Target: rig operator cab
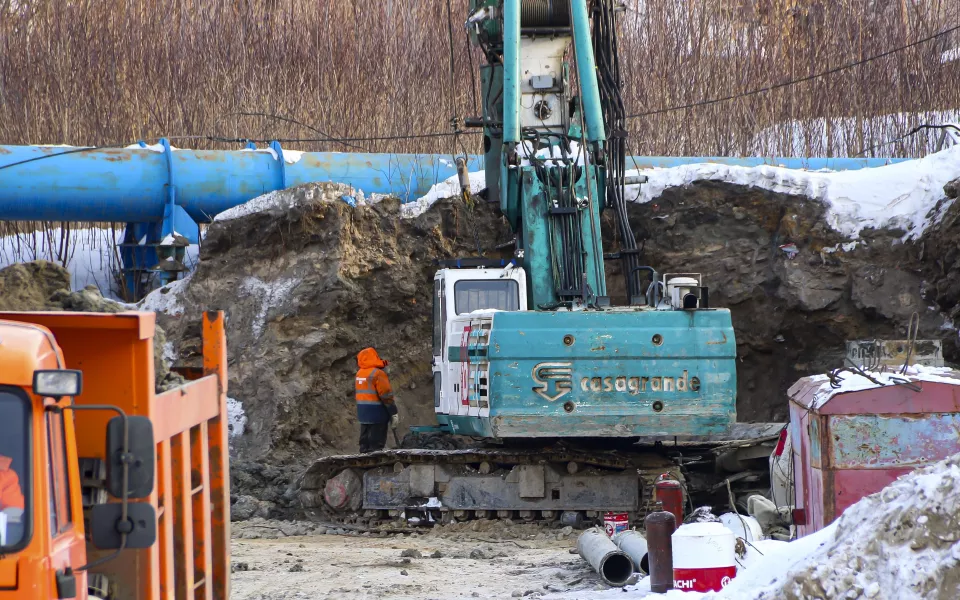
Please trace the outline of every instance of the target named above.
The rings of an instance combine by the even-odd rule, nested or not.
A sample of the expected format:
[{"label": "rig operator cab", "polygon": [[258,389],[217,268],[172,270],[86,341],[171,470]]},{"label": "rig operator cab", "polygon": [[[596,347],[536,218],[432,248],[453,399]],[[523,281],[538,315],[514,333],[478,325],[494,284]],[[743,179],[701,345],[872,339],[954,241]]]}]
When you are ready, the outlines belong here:
[{"label": "rig operator cab", "polygon": [[204,373],[182,386],[159,394],[155,391],[153,341],[155,315],[151,313],[0,313],[0,600],[100,598],[143,600],[192,597],[201,588],[207,598],[228,596],[229,506],[226,407],[225,343],[222,313],[208,313],[204,320]]},{"label": "rig operator cab", "polygon": [[468,347],[485,333],[489,333],[489,327],[474,329],[473,325],[497,311],[521,311],[527,309],[526,278],[524,270],[511,262],[492,259],[466,259],[442,262],[449,266],[438,271],[434,280],[433,337],[434,406],[440,428],[455,433],[460,433],[459,423],[465,418],[471,420],[489,417],[490,409],[488,363],[477,360],[470,361]]}]

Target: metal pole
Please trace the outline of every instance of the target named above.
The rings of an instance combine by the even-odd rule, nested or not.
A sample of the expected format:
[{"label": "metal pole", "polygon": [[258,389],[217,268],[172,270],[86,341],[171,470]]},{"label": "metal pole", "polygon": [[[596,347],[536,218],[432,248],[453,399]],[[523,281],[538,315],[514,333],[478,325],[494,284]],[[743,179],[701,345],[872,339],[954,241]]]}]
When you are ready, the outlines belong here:
[{"label": "metal pole", "polygon": [[504,0],[503,31],[503,42],[504,46],[503,57],[503,99],[503,143],[519,143],[521,139],[521,128],[519,111],[520,105],[520,31],[521,21],[520,0]]},{"label": "metal pole", "polygon": [[580,84],[584,115],[587,129],[587,139],[591,142],[604,142],[606,138],[598,82],[597,70],[590,32],[590,23],[586,0],[572,0],[571,7],[575,55]]}]

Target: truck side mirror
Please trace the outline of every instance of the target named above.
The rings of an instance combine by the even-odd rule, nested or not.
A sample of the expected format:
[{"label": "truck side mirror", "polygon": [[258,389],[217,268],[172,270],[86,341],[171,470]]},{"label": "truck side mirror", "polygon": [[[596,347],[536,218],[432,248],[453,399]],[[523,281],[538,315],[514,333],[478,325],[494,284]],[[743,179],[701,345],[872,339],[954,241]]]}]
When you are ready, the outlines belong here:
[{"label": "truck side mirror", "polygon": [[126,447],[124,441],[124,417],[111,418],[107,426],[107,448],[106,455],[107,477],[107,488],[112,497],[123,498],[123,469],[125,461],[128,467],[127,498],[139,499],[148,497],[154,489],[155,469],[155,444],[152,424],[149,418],[140,416],[126,416],[127,434]]},{"label": "truck side mirror", "polygon": [[127,503],[127,519],[125,523],[122,518],[123,503],[107,503],[93,506],[91,510],[90,524],[92,543],[96,548],[105,550],[121,548],[123,537],[122,533],[126,535],[125,549],[139,549],[151,547],[155,543],[157,536],[156,524],[157,520],[156,513],[152,505],[145,503]]}]

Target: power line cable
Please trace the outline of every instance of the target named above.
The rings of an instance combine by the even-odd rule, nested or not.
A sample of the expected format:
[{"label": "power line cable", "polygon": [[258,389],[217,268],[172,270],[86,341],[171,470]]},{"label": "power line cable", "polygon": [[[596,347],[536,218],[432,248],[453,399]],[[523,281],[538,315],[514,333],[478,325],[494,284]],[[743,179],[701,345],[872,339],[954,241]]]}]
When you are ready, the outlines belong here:
[{"label": "power line cable", "polygon": [[904,51],[950,34],[956,31],[960,31],[960,25],[958,25],[910,43],[863,59],[826,70],[819,73],[733,95],[711,99],[660,109],[627,115],[628,119],[639,118],[716,104],[760,94],[811,81],[857,67]]}]

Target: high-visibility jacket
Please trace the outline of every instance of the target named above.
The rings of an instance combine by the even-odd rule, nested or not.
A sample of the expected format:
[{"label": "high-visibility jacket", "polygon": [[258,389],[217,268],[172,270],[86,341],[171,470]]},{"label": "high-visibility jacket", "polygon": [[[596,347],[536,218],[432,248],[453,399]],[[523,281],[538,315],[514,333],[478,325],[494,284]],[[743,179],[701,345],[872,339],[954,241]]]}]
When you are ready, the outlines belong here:
[{"label": "high-visibility jacket", "polygon": [[386,362],[382,360],[374,348],[367,348],[358,353],[358,362],[359,370],[355,376],[357,413],[359,422],[363,424],[375,424],[388,422],[391,416],[397,414],[397,410],[391,385],[385,370]]},{"label": "high-visibility jacket", "polygon": [[16,472],[10,468],[12,461],[12,458],[0,455],[0,510],[8,508],[15,508],[24,509],[24,498],[19,483],[19,479]]}]

